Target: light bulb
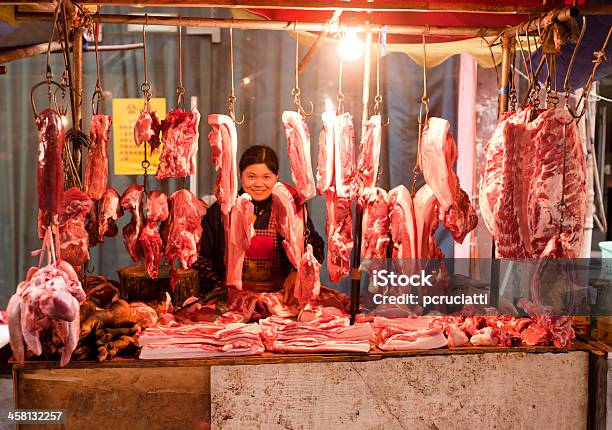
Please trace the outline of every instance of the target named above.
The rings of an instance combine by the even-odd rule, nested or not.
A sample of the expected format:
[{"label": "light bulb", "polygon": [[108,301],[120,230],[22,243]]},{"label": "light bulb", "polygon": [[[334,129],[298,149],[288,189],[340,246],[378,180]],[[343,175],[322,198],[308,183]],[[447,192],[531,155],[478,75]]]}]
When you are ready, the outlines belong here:
[{"label": "light bulb", "polygon": [[345,61],[353,61],[358,59],[362,56],[363,52],[363,44],[357,35],[357,31],[353,29],[346,29],[344,35],[344,36],[339,45],[338,49],[339,53]]}]

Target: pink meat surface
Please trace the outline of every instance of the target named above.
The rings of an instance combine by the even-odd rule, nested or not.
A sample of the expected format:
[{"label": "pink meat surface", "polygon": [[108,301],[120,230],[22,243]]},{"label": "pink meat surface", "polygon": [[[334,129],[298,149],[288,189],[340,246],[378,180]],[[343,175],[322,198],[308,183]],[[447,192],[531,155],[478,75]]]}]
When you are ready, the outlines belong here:
[{"label": "pink meat surface", "polygon": [[131,212],[132,216],[131,220],[123,229],[123,241],[133,262],[138,263],[142,261],[143,253],[138,239],[144,226],[143,200],[144,192],[144,186],[135,184],[128,187],[120,198],[120,205],[126,212]]},{"label": "pink meat surface", "polygon": [[95,201],[99,200],[102,196],[107,187],[108,175],[108,150],[110,135],[110,129],[112,121],[111,117],[107,115],[93,115],[91,121],[91,127],[90,131],[91,143],[88,152],[85,169],[84,186],[84,190],[91,199]]},{"label": "pink meat surface", "polygon": [[252,221],[254,213],[254,207],[249,194],[243,193],[238,199],[230,214],[230,220],[231,226],[227,242],[227,264],[226,285],[230,285],[240,290],[242,289],[242,271],[245,254],[250,245],[251,240],[255,233]]},{"label": "pink meat surface", "polygon": [[238,171],[236,158],[237,150],[237,136],[235,124],[229,116],[223,115],[208,115],[208,122],[212,129],[208,136],[211,148],[211,154],[213,163],[218,171],[215,188],[215,195],[220,205],[223,214],[229,214],[237,199],[238,187]]},{"label": "pink meat surface", "polygon": [[62,197],[64,189],[64,182],[62,156],[65,140],[65,128],[60,115],[56,112],[49,109],[46,109],[37,116],[36,123],[38,130],[39,145],[38,146],[38,168],[37,175],[38,203],[39,209],[51,214],[61,214]]},{"label": "pink meat surface", "polygon": [[170,178],[183,178],[193,174],[195,166],[193,157],[196,153],[198,148],[200,113],[195,108],[190,112],[185,112],[180,109],[176,109],[169,112],[161,125],[162,139],[164,143],[159,166],[156,176],[158,180]]},{"label": "pink meat surface", "polygon": [[290,111],[285,111],[282,115],[282,119],[287,139],[287,144],[291,170],[292,179],[301,203],[302,203],[315,196],[316,192],[314,179],[312,171],[312,167],[310,151],[310,136],[308,127],[302,116],[298,112]]}]

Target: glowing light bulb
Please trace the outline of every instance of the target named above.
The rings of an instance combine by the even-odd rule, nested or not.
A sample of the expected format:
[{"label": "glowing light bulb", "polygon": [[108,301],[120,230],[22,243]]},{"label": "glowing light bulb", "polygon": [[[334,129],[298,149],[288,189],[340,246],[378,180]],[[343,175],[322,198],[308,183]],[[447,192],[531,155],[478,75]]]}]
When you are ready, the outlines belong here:
[{"label": "glowing light bulb", "polygon": [[357,31],[353,29],[346,29],[344,36],[339,45],[338,50],[339,53],[345,61],[353,61],[358,59],[362,56],[363,52],[363,44],[357,35]]}]

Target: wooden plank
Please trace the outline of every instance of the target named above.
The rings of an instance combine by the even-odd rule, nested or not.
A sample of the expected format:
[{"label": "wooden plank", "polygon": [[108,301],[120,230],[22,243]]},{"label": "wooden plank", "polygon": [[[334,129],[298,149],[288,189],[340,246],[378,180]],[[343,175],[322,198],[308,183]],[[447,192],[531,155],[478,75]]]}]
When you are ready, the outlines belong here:
[{"label": "wooden plank", "polygon": [[[125,368],[182,367],[225,365],[251,365],[289,363],[365,361],[375,361],[388,358],[430,356],[445,356],[500,353],[510,354],[517,353],[539,354],[548,353],[564,353],[572,351],[589,351],[595,348],[581,341],[576,341],[571,348],[558,348],[547,346],[498,347],[462,347],[431,350],[397,351],[386,352],[373,348],[370,353],[336,353],[314,354],[279,354],[266,352],[259,356],[233,357],[216,357],[205,359],[147,360],[141,360],[137,358],[117,358],[101,363],[94,361],[73,361],[66,367],[72,369]],[[59,369],[59,363],[48,361],[28,361],[22,365],[14,364],[16,369]]]},{"label": "wooden plank", "polygon": [[[210,368],[206,366],[176,368],[170,367],[133,369],[121,368],[62,369],[58,370],[44,369],[31,370],[19,369],[15,378],[17,407],[21,409],[61,409],[66,411],[67,422],[63,428],[91,430],[128,429],[132,430],[139,429],[153,430],[210,428]],[[58,429],[57,425],[41,426],[35,429]]]},{"label": "wooden plank", "polygon": [[607,384],[608,372],[607,353],[602,351],[591,351],[589,355],[589,385],[588,430],[606,430],[607,408]]},{"label": "wooden plank", "polygon": [[586,427],[588,402],[588,352],[574,351],[563,354],[493,353],[476,356],[472,355],[401,357],[376,361],[345,363],[304,363],[297,365],[272,364],[267,366],[216,366],[211,368],[211,427],[226,429],[261,428],[270,429],[293,428],[323,428],[327,430],[354,428],[415,429],[449,428],[466,429],[516,428],[577,429]]}]

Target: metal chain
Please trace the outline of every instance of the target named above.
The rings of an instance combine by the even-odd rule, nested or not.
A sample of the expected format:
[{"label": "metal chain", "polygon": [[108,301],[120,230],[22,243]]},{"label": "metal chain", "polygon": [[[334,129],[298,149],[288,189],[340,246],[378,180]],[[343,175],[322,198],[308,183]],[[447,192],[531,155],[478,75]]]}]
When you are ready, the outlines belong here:
[{"label": "metal chain", "polygon": [[141,91],[143,92],[143,96],[145,100],[143,109],[146,113],[150,111],[150,100],[152,96],[151,91],[151,86],[148,81],[147,64],[146,34],[146,27],[148,24],[148,16],[149,15],[145,14],[145,23],[142,28],[143,50],[144,72],[144,81],[141,87]]},{"label": "metal chain", "polygon": [[229,112],[230,116],[235,124],[241,124],[245,121],[243,116],[240,122],[236,122],[235,108],[236,96],[235,98],[234,75],[234,63],[233,40],[233,28],[230,27],[229,32],[230,30],[230,65],[231,87],[231,93],[228,99],[228,104]]},{"label": "metal chain", "polygon": [[[429,118],[429,106],[428,104],[429,100],[427,90],[427,75],[426,70],[427,66],[426,45],[425,34],[422,35],[423,57],[423,93],[419,110],[418,123],[418,136],[416,158],[413,170],[412,192],[413,198],[416,193],[416,188],[417,176],[421,174],[420,161],[420,156],[421,144],[423,132]],[[423,119],[423,109],[425,109],[425,115]]]},{"label": "metal chain", "polygon": [[302,106],[300,97],[301,91],[299,85],[299,31],[297,28],[297,20],[294,24],[294,30],[296,34],[295,57],[295,86],[292,90],[293,101],[298,111],[304,118],[312,114],[314,110],[314,107],[311,101],[311,107],[310,112],[306,112]]},{"label": "metal chain", "polygon": [[343,63],[343,59],[341,54],[339,57],[340,58],[339,69],[339,79],[337,99],[338,102],[336,114],[339,115],[344,112],[343,109],[344,94],[342,92],[342,81]]},{"label": "metal chain", "polygon": [[182,107],[184,111],[184,96],[185,90],[183,86],[183,70],[182,63],[183,59],[182,54],[182,32],[181,19],[179,16],[179,25],[178,29],[179,39],[178,43],[179,47],[179,85],[177,88],[177,107]]},{"label": "metal chain", "polygon": [[[94,93],[92,97],[92,112],[98,115],[100,102],[103,100],[103,89],[100,77],[99,50],[98,37],[99,33],[100,23],[94,23],[92,18],[92,32],[94,40],[95,51],[96,69],[96,80],[95,89]],[[98,21],[100,21],[100,10],[98,7]]]},{"label": "metal chain", "polygon": [[510,77],[509,81],[511,88],[509,92],[509,96],[510,108],[513,111],[517,112],[518,100],[518,95],[516,87],[515,76],[515,68],[516,48],[517,47],[513,46],[511,54],[513,59],[511,64],[510,71]]},{"label": "metal chain", "polygon": [[377,50],[376,67],[376,94],[374,99],[375,103],[373,111],[375,115],[380,114],[380,109],[382,98],[380,91],[380,63],[381,47],[382,31],[379,31],[378,38]]}]

